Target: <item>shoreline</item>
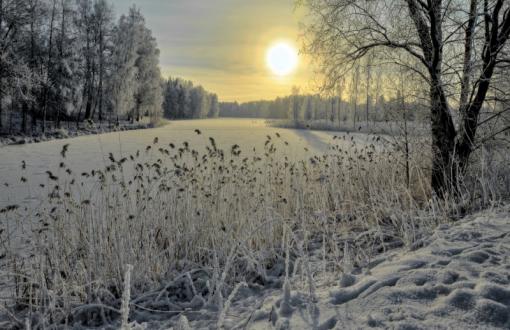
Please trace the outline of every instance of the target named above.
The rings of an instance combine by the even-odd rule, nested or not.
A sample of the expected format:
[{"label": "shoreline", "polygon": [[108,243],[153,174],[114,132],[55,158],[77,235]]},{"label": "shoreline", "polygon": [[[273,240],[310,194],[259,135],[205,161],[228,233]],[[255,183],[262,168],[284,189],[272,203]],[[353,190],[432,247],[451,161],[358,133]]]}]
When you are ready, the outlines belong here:
[{"label": "shoreline", "polygon": [[[360,122],[355,125],[351,122],[337,122],[333,123],[326,120],[302,121],[297,121],[278,119],[267,119],[266,122],[268,126],[276,128],[289,129],[294,129],[318,131],[352,134],[363,134],[387,136],[393,136],[404,135],[403,123],[395,122],[375,122],[370,125],[365,122]],[[416,122],[408,122],[408,125],[416,127],[409,127],[408,135],[427,135],[429,130],[428,128],[415,123]]]},{"label": "shoreline", "polygon": [[69,131],[67,128],[53,129],[45,133],[27,134],[17,134],[0,136],[0,148],[10,146],[22,145],[40,143],[58,140],[70,139],[83,136],[98,135],[117,132],[137,130],[150,129],[159,127],[167,123],[163,121],[157,124],[147,123],[134,123],[124,122],[117,126],[111,126],[107,124],[103,126],[92,125],[89,127],[82,127],[78,129],[72,127]]}]

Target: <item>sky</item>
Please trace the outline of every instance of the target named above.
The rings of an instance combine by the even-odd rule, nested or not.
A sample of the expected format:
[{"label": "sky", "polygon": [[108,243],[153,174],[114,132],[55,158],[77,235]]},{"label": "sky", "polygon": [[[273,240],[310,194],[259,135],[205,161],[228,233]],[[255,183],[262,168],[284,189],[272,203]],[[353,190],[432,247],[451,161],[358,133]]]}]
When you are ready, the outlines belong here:
[{"label": "sky", "polygon": [[309,89],[312,76],[312,70],[306,57],[300,54],[298,68],[287,77],[277,77],[269,69],[266,63],[266,50],[276,42],[284,41],[299,49],[301,45],[299,24],[303,16],[302,9],[295,10],[295,0],[112,0],[117,16],[128,11],[133,4],[140,8],[146,19],[147,24],[158,41],[161,52],[160,60],[163,76],[168,77],[181,77],[203,86],[209,91],[217,93],[221,101],[236,101],[243,102],[262,99],[269,99],[290,94],[292,86],[299,86],[303,92]]}]

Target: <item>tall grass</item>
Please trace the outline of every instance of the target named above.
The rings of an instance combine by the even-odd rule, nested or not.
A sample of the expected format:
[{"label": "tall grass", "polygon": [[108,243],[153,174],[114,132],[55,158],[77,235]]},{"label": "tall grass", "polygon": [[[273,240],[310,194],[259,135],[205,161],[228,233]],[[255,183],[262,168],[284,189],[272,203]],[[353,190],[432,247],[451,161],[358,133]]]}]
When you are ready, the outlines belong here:
[{"label": "tall grass", "polygon": [[[457,203],[439,202],[431,194],[428,177],[429,157],[423,150],[416,150],[411,154],[410,183],[404,174],[399,152],[382,146],[375,137],[373,143],[359,144],[354,140],[332,140],[331,150],[323,155],[298,160],[285,157],[286,143],[277,136],[268,136],[264,150],[246,153],[237,144],[223,150],[209,137],[205,153],[195,150],[186,142],[182,145],[165,144],[157,139],[146,149],[118,160],[111,153],[107,167],[77,174],[66,165],[67,146],[61,151],[62,162],[58,171],[48,172],[45,204],[33,213],[13,205],[0,210],[2,228],[0,253],[3,257],[0,276],[7,289],[2,299],[14,325],[29,320],[33,328],[42,328],[57,324],[64,326],[72,324],[95,325],[127,323],[126,305],[122,298],[126,271],[130,276],[131,317],[135,319],[144,312],[164,312],[171,316],[184,313],[176,307],[175,301],[188,302],[192,308],[205,305],[218,311],[220,325],[239,287],[246,285],[282,285],[282,279],[304,271],[312,293],[313,282],[320,272],[342,273],[347,265],[342,260],[348,257],[350,267],[361,267],[378,253],[399,246],[411,246],[437,225],[450,220],[458,210]],[[472,170],[488,179],[469,183],[477,188],[477,193],[465,196],[468,201],[479,200],[479,206],[503,198],[500,191],[508,190],[509,179],[502,172],[494,179],[488,166],[476,167]],[[311,252],[321,250],[321,270],[311,270],[308,262]]]}]

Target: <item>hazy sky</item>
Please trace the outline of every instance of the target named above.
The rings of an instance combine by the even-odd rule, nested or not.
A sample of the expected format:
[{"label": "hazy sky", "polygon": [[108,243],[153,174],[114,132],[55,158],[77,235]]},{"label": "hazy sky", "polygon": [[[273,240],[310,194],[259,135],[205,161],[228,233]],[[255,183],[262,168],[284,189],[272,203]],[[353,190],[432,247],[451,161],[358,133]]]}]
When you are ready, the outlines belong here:
[{"label": "hazy sky", "polygon": [[294,10],[294,0],[112,0],[118,17],[121,13],[126,13],[129,7],[135,3],[146,17],[147,25],[152,29],[161,50],[161,64],[164,76],[180,77],[192,80],[212,92],[216,92],[222,101],[243,101],[272,98],[289,94],[293,85],[300,86],[303,90],[309,87],[310,70],[306,60],[301,57],[297,71],[286,78],[277,78],[267,68],[265,58],[267,48],[276,41],[284,40],[294,44],[296,48],[300,48],[299,33],[299,22],[302,15]]}]

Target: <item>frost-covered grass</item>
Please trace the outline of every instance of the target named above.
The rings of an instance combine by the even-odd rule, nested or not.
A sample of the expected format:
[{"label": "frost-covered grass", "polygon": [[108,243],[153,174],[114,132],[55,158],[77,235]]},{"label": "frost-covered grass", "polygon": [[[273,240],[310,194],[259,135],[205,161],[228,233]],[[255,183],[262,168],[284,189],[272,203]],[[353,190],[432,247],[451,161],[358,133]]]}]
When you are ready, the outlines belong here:
[{"label": "frost-covered grass", "polygon": [[[246,287],[281,287],[283,283],[299,276],[304,277],[308,293],[313,297],[315,279],[327,273],[340,275],[371,260],[379,253],[400,246],[410,247],[439,224],[446,222],[472,208],[496,202],[509,184],[503,168],[498,176],[492,176],[494,166],[474,167],[476,178],[485,175],[486,179],[466,182],[464,201],[460,203],[437,202],[431,195],[427,172],[428,156],[422,149],[411,155],[411,180],[408,186],[401,163],[401,154],[383,145],[374,137],[372,143],[359,145],[344,136],[341,144],[336,137],[329,152],[301,160],[284,157],[288,143],[277,134],[266,137],[263,150],[243,150],[237,145],[219,146],[213,138],[201,135],[205,152],[186,142],[178,145],[163,143],[157,138],[144,149],[122,158],[111,155],[106,166],[78,174],[67,165],[67,145],[62,149],[59,169],[48,171],[48,183],[42,188],[48,196],[40,208],[26,210],[16,205],[5,207],[0,212],[2,228],[0,241],[2,298],[11,325],[20,326],[28,321],[34,329],[52,325],[119,326],[131,321],[164,320],[206,309],[218,317],[213,324],[222,325],[236,295]],[[182,317],[179,321],[183,328],[187,321]],[[312,255],[321,262],[311,263]],[[126,281],[132,290],[126,294]],[[130,300],[128,311],[125,300]]]},{"label": "frost-covered grass", "polygon": [[[362,267],[356,267],[344,273],[341,277],[317,278],[315,283],[316,289],[312,300],[298,277],[292,279],[292,286],[285,282],[283,290],[276,290],[265,296],[262,305],[257,307],[257,314],[249,329],[277,329],[284,325],[291,329],[460,329],[508,329],[510,325],[510,298],[508,266],[510,255],[510,234],[509,204],[465,217],[459,222],[441,225],[429,236],[413,245],[411,249],[399,249],[387,251]],[[204,328],[205,323],[194,322],[195,327]],[[237,312],[242,314],[242,307]]]}]

